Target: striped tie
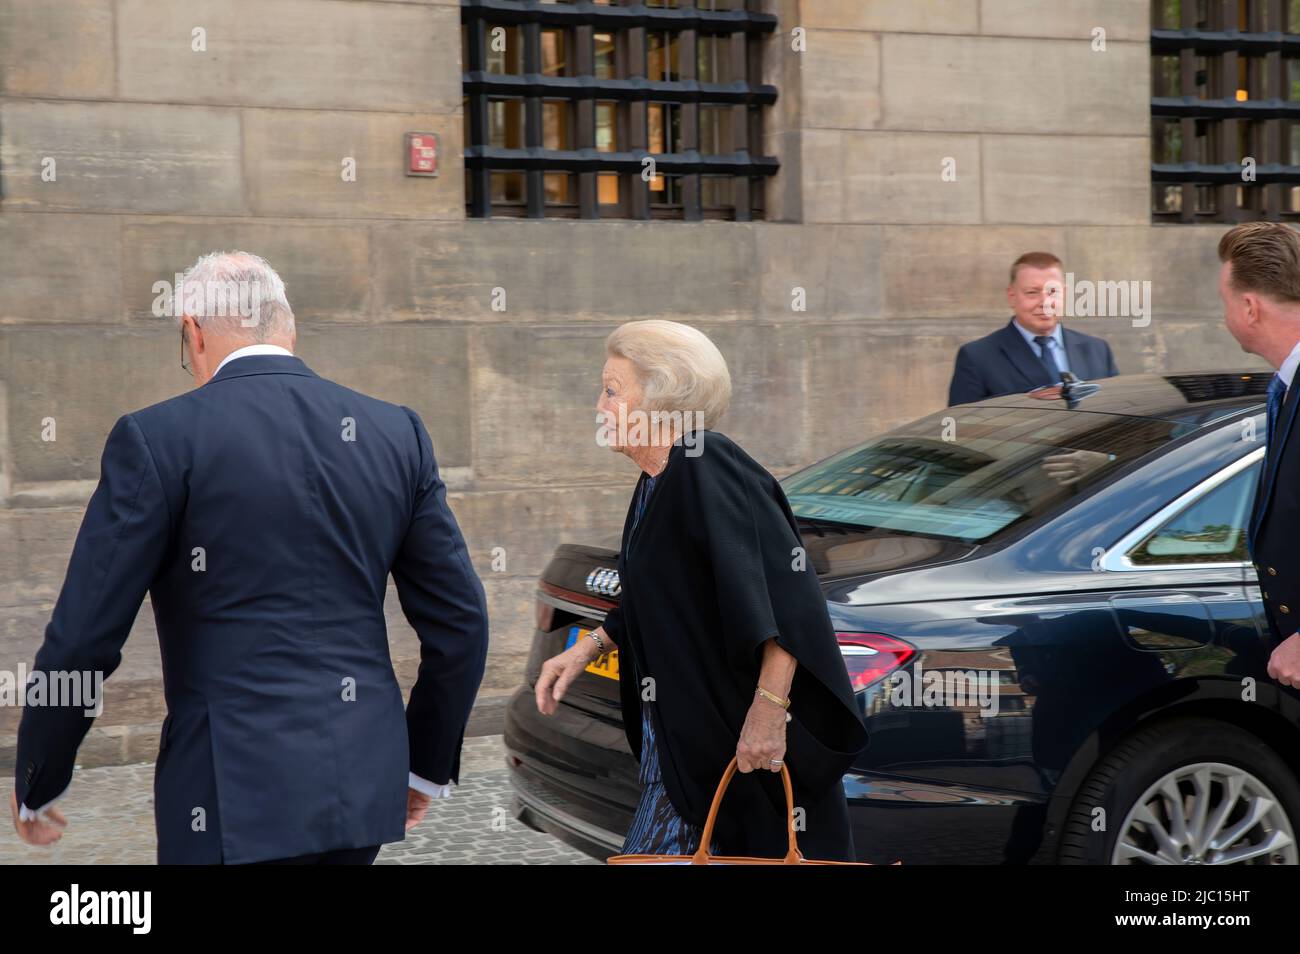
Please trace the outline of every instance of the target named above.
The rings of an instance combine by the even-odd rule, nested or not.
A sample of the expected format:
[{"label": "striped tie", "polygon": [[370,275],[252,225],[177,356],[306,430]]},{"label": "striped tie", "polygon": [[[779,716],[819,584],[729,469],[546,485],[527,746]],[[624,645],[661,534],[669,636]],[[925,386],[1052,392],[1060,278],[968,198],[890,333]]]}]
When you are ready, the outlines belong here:
[{"label": "striped tie", "polygon": [[1269,446],[1273,444],[1282,405],[1287,388],[1286,384],[1280,376],[1275,373],[1270,380],[1267,391],[1267,439]]},{"label": "striped tie", "polygon": [[1061,381],[1061,370],[1051,346],[1055,342],[1051,336],[1038,335],[1033,339],[1040,347],[1041,351],[1040,355],[1042,362],[1048,371],[1054,383]]}]

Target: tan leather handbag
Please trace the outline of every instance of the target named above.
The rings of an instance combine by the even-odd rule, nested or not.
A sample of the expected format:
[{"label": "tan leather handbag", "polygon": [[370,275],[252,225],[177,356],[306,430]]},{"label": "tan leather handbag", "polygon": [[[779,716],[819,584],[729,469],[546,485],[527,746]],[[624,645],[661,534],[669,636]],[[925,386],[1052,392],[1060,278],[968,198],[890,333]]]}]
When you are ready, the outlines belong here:
[{"label": "tan leather handbag", "polygon": [[641,854],[619,855],[608,858],[607,863],[611,865],[654,864],[685,865],[832,865],[852,866],[866,863],[811,860],[804,858],[797,848],[794,820],[794,801],[790,774],[784,763],[781,768],[787,810],[788,850],[784,858],[765,858],[709,855],[706,848],[712,841],[715,822],[723,796],[737,770],[737,760],[733,756],[717,788],[704,828],[699,848],[694,855],[663,855]]}]

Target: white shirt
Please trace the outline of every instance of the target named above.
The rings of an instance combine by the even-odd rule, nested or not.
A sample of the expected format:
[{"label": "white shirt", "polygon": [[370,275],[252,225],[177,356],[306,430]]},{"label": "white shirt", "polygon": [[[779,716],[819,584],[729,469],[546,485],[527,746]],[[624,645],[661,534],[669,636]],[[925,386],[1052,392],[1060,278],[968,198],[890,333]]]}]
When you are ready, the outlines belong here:
[{"label": "white shirt", "polygon": [[1277,373],[1289,389],[1298,367],[1300,367],[1300,342],[1297,343],[1278,369]]},{"label": "white shirt", "polygon": [[[268,344],[255,344],[240,348],[232,352],[221,361],[214,372],[214,378],[227,363],[242,357],[254,355],[276,355],[293,356],[292,352],[282,347]],[[408,787],[433,798],[446,798],[451,796],[451,783],[435,783],[420,777],[411,772],[408,779]],[[43,816],[47,809],[66,794],[66,790],[36,811],[23,804],[19,805],[19,817],[21,821],[27,821],[37,818],[44,820]]]},{"label": "white shirt", "polygon": [[273,355],[293,356],[292,352],[280,346],[268,344],[254,344],[237,349],[226,356],[219,364],[213,374],[214,378],[225,365],[231,361],[241,357],[255,355]]},{"label": "white shirt", "polygon": [[[1062,325],[1058,322],[1048,337],[1056,363],[1062,373],[1070,370],[1063,342]],[[1012,323],[1033,350],[1041,359],[1043,355],[1041,346],[1034,340],[1036,336],[1013,319]]]}]

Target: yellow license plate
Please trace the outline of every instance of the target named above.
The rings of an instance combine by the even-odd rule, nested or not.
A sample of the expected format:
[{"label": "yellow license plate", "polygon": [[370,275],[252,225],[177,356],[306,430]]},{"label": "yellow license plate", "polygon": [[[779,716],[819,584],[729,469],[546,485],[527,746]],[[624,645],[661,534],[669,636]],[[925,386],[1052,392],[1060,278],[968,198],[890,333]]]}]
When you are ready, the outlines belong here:
[{"label": "yellow license plate", "polygon": [[[598,657],[586,666],[586,671],[596,675],[612,679],[616,681],[619,679],[619,669],[618,650],[614,649],[610,652]],[[573,646],[578,640],[586,637],[592,630],[585,628],[574,626],[570,630],[566,644],[566,648]]]}]

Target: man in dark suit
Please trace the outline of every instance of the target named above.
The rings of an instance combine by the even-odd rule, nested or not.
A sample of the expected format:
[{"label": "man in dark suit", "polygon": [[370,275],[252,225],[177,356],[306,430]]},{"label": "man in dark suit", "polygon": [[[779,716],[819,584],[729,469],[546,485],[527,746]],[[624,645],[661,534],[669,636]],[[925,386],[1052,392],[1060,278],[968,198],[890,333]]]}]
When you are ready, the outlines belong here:
[{"label": "man in dark suit", "polygon": [[1220,260],[1219,293],[1225,308],[1225,325],[1244,351],[1259,356],[1278,370],[1270,380],[1266,398],[1267,441],[1264,463],[1260,470],[1247,540],[1259,581],[1266,615],[1275,643],[1268,666],[1268,674],[1282,684],[1300,688],[1300,554],[1294,543],[1300,532],[1300,436],[1294,432],[1299,400],[1294,380],[1300,361],[1300,235],[1283,223],[1253,222],[1233,227],[1221,237],[1218,250]]},{"label": "man in dark suit", "polygon": [[[457,779],[464,731],[485,666],[487,631],[485,597],[446,499],[428,434],[416,412],[362,395],[320,377],[292,353],[297,334],[281,280],[263,259],[236,251],[202,257],[176,291],[183,361],[198,387],[186,394],[120,418],[106,440],[99,483],[87,508],[34,672],[112,674],[146,591],[150,594],[161,649],[166,706],[154,785],[159,863],[371,863],[383,843],[397,841]],[[56,841],[67,820],[50,804],[70,786],[76,752],[92,721],[80,705],[52,704],[25,707],[19,730],[13,812],[19,835],[35,845]],[[421,664],[405,710],[389,653],[383,601],[391,572],[404,614],[421,640]]]},{"label": "man in dark suit", "polygon": [[[1064,309],[1059,291],[1064,288],[1064,275],[1060,259],[1048,252],[1030,252],[1019,257],[1011,267],[1007,298],[1014,315],[1005,327],[959,348],[950,385],[948,405],[958,405],[1059,384],[1062,372],[1070,372],[1084,381],[1119,374],[1107,341],[1062,327],[1059,318]],[[1051,282],[1056,282],[1056,294],[1052,294]]]}]

